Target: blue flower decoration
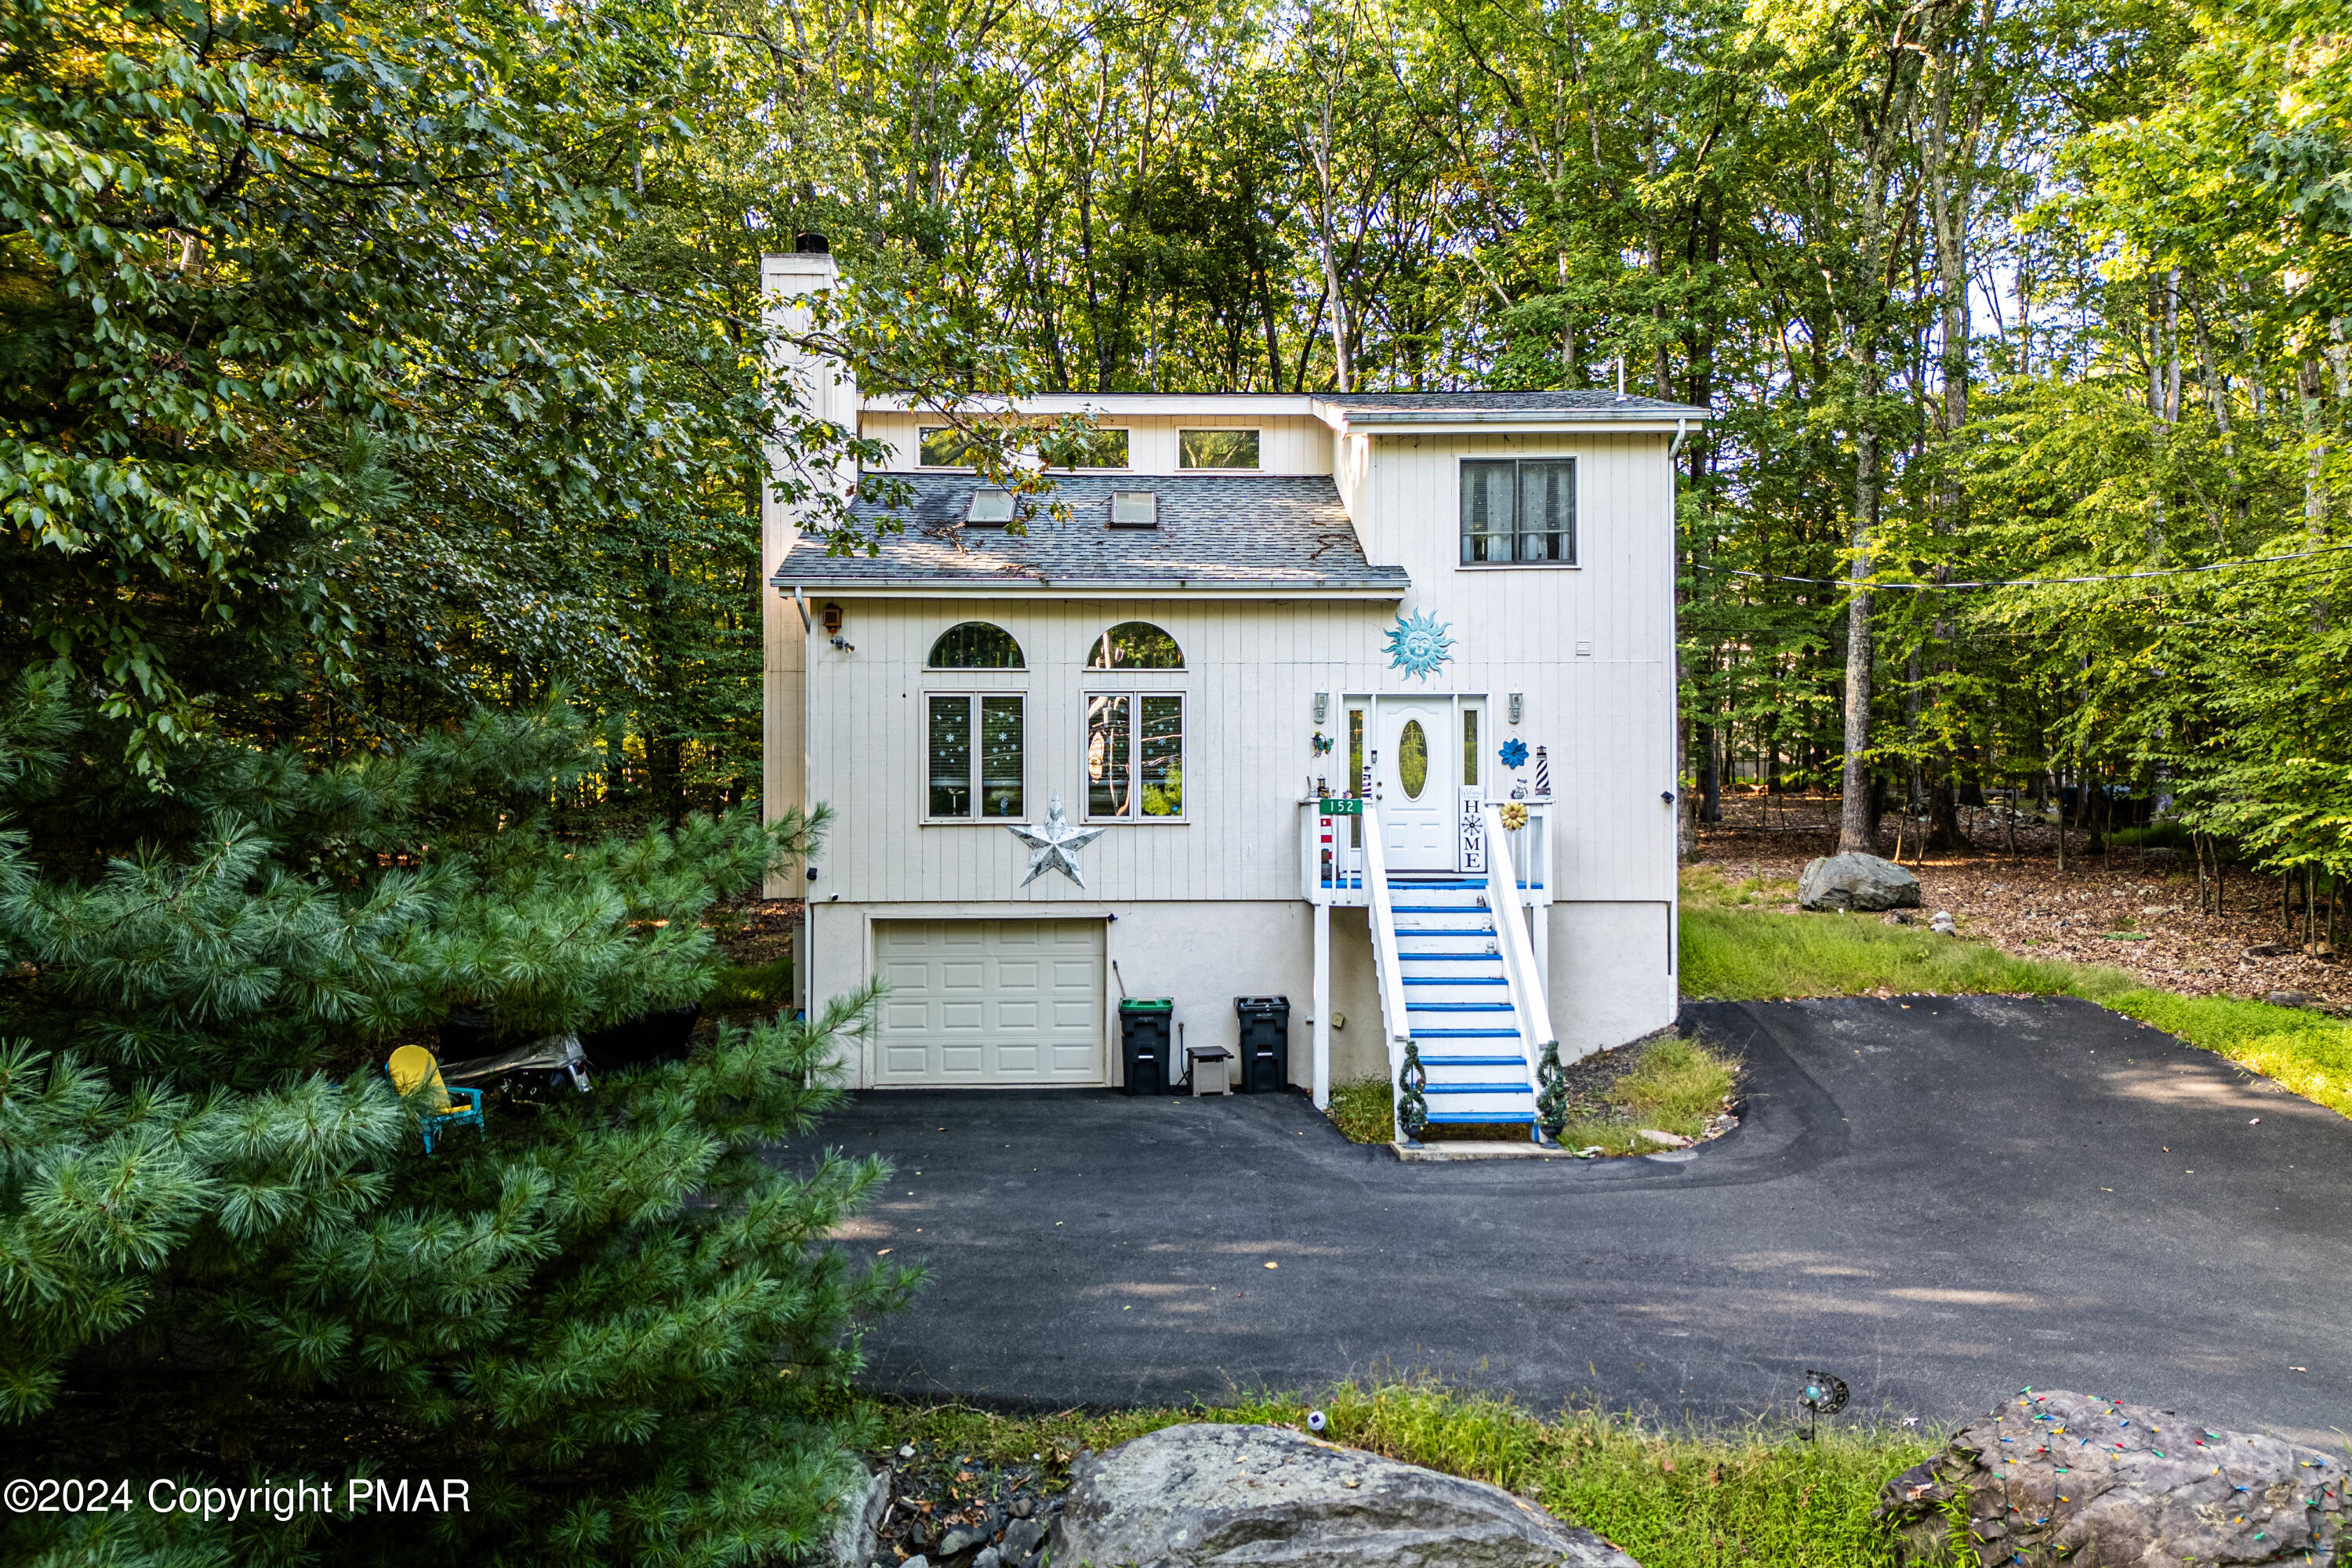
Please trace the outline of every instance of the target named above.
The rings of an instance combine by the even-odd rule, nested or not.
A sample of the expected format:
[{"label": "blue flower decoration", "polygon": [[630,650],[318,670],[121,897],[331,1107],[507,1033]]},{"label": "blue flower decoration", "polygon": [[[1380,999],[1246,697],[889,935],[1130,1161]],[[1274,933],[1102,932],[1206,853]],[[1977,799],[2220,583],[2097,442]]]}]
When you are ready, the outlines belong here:
[{"label": "blue flower decoration", "polygon": [[1499,750],[1498,754],[1505,767],[1515,770],[1526,764],[1528,755],[1528,750],[1523,740],[1514,737],[1506,742]]},{"label": "blue flower decoration", "polygon": [[1388,632],[1388,650],[1392,667],[1423,680],[1449,660],[1454,640],[1446,635],[1451,624],[1437,623],[1433,615],[1400,615],[1396,626]]}]

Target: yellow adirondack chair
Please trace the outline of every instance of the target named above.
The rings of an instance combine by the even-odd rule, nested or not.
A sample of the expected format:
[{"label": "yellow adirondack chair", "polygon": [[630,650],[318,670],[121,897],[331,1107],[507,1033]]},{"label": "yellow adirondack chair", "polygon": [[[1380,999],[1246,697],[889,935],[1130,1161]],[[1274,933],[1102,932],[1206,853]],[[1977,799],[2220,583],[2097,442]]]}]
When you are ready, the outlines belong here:
[{"label": "yellow adirondack chair", "polygon": [[[481,1090],[465,1088],[450,1089],[444,1083],[435,1057],[425,1048],[415,1045],[400,1047],[393,1054],[385,1068],[395,1090],[404,1098],[420,1097],[420,1130],[427,1154],[435,1154],[437,1135],[470,1123],[486,1138]],[[463,1097],[464,1104],[454,1103],[452,1096]]]}]

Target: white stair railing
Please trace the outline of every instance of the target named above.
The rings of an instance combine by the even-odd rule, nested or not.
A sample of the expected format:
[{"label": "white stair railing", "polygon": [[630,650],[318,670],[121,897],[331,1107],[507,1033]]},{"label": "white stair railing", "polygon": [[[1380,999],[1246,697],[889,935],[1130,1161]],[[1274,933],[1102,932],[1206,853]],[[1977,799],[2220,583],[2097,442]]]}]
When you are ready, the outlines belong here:
[{"label": "white stair railing", "polygon": [[1499,950],[1523,1048],[1523,1062],[1536,1105],[1538,1142],[1549,1142],[1550,1131],[1543,1126],[1546,1068],[1557,1072],[1557,1037],[1552,1027],[1544,983],[1530,942],[1519,875],[1496,804],[1489,802],[1482,806],[1482,822],[1488,847],[1486,870],[1489,908],[1497,933]]},{"label": "white stair railing", "polygon": [[[1393,1093],[1393,1130],[1399,1142],[1417,1142],[1417,1126],[1409,1132],[1408,1099],[1419,1103],[1421,1068],[1411,1039],[1381,823],[1374,805],[1369,798],[1363,805],[1364,879],[1371,929],[1374,960],[1389,1057],[1389,1079]],[[1408,1063],[1413,1068],[1414,1081],[1409,1086],[1405,1080]]]}]

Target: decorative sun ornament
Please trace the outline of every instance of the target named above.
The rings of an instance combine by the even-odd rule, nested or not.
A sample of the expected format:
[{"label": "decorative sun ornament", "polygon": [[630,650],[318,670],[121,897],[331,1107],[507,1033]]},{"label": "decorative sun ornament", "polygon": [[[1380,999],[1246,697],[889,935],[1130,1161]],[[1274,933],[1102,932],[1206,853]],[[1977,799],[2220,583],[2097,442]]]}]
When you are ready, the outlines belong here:
[{"label": "decorative sun ornament", "polygon": [[1506,741],[1499,750],[1498,755],[1505,767],[1515,770],[1523,766],[1528,760],[1528,751],[1524,742],[1516,737]]},{"label": "decorative sun ornament", "polygon": [[1446,635],[1451,624],[1439,624],[1431,614],[1400,615],[1396,626],[1387,633],[1391,667],[1423,680],[1450,660],[1454,640]]},{"label": "decorative sun ornament", "polygon": [[1022,826],[1009,826],[1009,830],[1032,850],[1025,877],[1020,885],[1025,888],[1047,869],[1059,870],[1083,889],[1085,884],[1074,855],[1108,830],[1103,827],[1073,827],[1066,820],[1061,797],[1053,795],[1043,829],[1034,832]]}]

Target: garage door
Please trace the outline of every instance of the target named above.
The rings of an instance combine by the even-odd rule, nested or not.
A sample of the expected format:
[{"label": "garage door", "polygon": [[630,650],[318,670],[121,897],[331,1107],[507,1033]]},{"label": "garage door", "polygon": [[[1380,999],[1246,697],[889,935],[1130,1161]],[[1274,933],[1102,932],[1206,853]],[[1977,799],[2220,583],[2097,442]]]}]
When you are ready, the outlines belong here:
[{"label": "garage door", "polygon": [[879,922],[876,933],[877,971],[890,984],[881,1014],[877,1085],[1099,1085],[1106,1082],[1104,924],[1098,921],[951,921]]}]

